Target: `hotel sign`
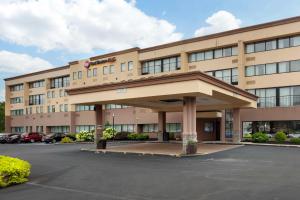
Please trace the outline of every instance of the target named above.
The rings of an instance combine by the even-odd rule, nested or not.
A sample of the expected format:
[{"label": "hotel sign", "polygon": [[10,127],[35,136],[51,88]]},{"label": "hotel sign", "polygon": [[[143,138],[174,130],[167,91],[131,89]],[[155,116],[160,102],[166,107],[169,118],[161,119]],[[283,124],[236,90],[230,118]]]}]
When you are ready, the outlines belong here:
[{"label": "hotel sign", "polygon": [[110,62],[114,62],[116,61],[116,57],[111,57],[113,58],[109,58],[95,61],[87,61],[84,63],[84,67],[86,68],[90,68],[88,67],[95,65],[102,64]]}]

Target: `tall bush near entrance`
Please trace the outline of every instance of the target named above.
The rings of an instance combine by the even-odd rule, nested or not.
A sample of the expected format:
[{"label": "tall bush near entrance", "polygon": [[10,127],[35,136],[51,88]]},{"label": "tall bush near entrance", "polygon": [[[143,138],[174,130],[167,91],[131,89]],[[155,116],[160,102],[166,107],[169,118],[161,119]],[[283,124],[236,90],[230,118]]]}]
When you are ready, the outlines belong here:
[{"label": "tall bush near entrance", "polygon": [[6,156],[1,156],[0,154],[0,188],[2,187],[6,187],[13,184],[18,184],[26,182],[29,175],[31,166],[28,162],[17,158],[14,158]]},{"label": "tall bush near entrance", "polygon": [[279,143],[282,143],[286,141],[287,139],[287,138],[286,134],[282,131],[278,131],[275,135],[275,141]]},{"label": "tall bush near entrance", "polygon": [[267,134],[262,132],[258,132],[252,135],[252,141],[257,143],[261,143],[268,142],[269,140],[269,138]]}]

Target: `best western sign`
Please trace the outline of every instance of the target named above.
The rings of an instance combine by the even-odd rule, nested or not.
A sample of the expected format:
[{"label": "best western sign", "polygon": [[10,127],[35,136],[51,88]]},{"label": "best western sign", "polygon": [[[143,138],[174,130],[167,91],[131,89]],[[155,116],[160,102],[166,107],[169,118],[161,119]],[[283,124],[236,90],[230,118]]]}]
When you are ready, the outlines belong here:
[{"label": "best western sign", "polygon": [[94,61],[93,62],[91,61],[87,61],[84,63],[84,67],[86,68],[90,68],[88,67],[95,65],[102,64],[110,62],[115,62],[116,60],[116,58],[114,57],[110,58]]}]

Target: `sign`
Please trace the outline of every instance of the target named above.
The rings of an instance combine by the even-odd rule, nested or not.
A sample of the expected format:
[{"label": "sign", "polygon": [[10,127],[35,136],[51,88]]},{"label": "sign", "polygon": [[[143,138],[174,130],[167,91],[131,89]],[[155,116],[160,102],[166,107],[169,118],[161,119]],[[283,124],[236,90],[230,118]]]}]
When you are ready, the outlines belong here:
[{"label": "sign", "polygon": [[110,58],[94,61],[93,62],[91,61],[87,61],[84,63],[84,67],[88,69],[90,66],[95,65],[102,64],[110,62],[115,62],[116,60],[116,58],[114,57]]}]

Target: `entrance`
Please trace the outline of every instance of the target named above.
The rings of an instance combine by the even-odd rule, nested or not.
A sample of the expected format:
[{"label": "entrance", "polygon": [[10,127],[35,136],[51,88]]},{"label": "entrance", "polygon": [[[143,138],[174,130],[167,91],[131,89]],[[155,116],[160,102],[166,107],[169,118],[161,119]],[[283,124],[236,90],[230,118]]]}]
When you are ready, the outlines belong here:
[{"label": "entrance", "polygon": [[197,135],[198,141],[220,141],[220,119],[218,118],[211,119],[211,118],[204,119],[202,118],[198,118],[197,121],[196,130],[197,128]]}]

